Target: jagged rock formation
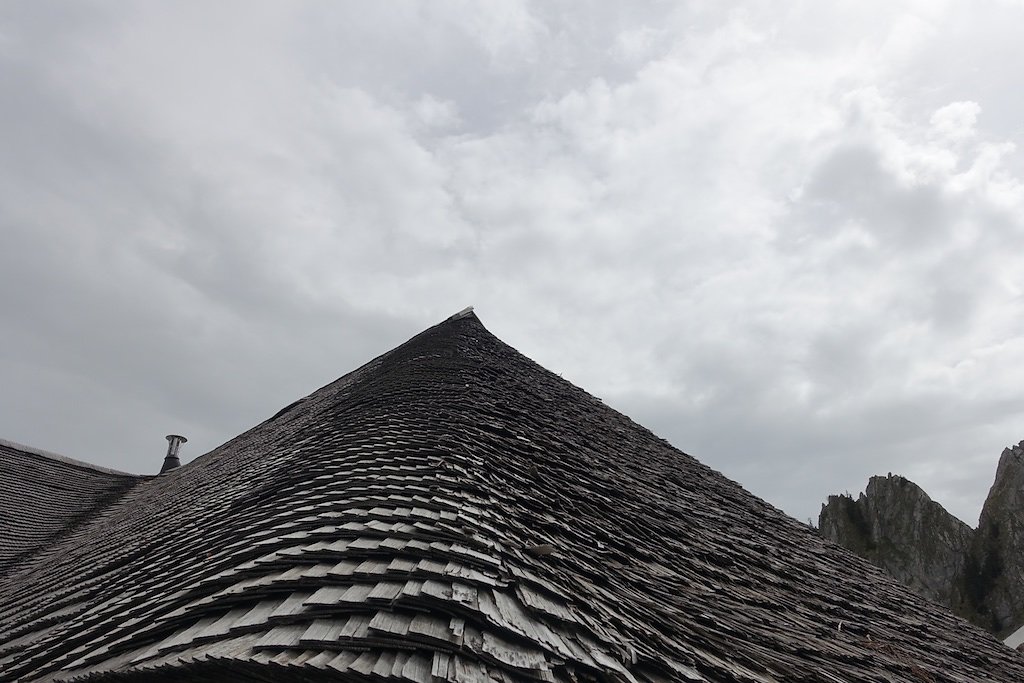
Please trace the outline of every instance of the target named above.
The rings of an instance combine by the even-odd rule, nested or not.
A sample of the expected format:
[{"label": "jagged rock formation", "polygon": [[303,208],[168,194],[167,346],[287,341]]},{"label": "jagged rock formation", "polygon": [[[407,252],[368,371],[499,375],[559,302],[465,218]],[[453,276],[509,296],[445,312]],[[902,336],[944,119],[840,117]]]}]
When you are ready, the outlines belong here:
[{"label": "jagged rock formation", "polygon": [[902,476],[873,476],[858,500],[843,496],[830,496],[819,517],[819,527],[823,535],[841,544],[889,571],[893,576],[934,601],[950,606],[962,615],[965,598],[965,567],[971,546],[973,530],[929,498],[921,488]]},{"label": "jagged rock formation", "polygon": [[973,554],[974,566],[968,587],[983,619],[975,622],[997,633],[1015,629],[1024,623],[1024,440],[1015,447],[1004,449],[999,461],[994,482],[983,507],[974,541]]},{"label": "jagged rock formation", "polygon": [[977,531],[949,513],[914,483],[900,476],[877,476],[870,479],[864,493],[855,500],[849,495],[831,495],[819,514],[819,533],[885,569],[896,578],[925,596],[998,635],[1004,636],[1024,624],[1024,446],[1024,441],[1002,452],[994,482],[984,506]]}]

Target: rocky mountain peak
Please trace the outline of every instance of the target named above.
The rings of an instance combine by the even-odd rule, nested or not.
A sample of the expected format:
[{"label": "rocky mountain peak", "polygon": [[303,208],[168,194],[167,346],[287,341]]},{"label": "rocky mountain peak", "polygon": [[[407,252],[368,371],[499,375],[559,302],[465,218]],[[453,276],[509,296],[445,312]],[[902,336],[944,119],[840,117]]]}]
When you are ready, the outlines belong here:
[{"label": "rocky mountain peak", "polygon": [[1010,506],[1020,507],[1020,503],[1024,500],[1024,440],[1015,446],[1004,448],[998,463],[994,482],[984,506],[982,516],[990,509],[1005,509]]},{"label": "rocky mountain peak", "polygon": [[961,612],[965,597],[963,588],[966,558],[971,542],[972,530],[929,497],[924,490],[908,479],[891,475],[871,477],[865,490],[856,501],[847,496],[830,496],[819,515],[819,528],[821,533],[889,571],[893,576],[932,600],[951,606]]},{"label": "rocky mountain peak", "polygon": [[1024,623],[1024,557],[1024,440],[1017,445],[1004,449],[1000,457],[994,481],[983,507],[973,545],[974,567],[968,582],[972,600],[977,605],[980,615],[985,621],[978,622],[996,632],[1011,630]]},{"label": "rocky mountain peak", "polygon": [[1006,448],[1000,458],[994,483],[987,498],[976,531],[949,513],[912,481],[897,475],[871,477],[863,493],[855,500],[849,495],[830,496],[819,514],[819,533],[887,570],[897,579],[929,598],[999,635],[1005,635],[1024,623],[1024,440],[1016,446]]}]

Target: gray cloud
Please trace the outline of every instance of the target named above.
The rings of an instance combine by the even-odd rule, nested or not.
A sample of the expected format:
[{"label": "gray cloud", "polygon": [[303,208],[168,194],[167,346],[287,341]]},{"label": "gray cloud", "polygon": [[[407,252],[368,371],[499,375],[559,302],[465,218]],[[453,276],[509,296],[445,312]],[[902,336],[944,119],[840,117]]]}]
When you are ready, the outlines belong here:
[{"label": "gray cloud", "polygon": [[802,519],[829,493],[861,486],[870,474],[892,470],[913,477],[953,511],[973,521],[1002,445],[1019,439],[1022,277],[1013,255],[1021,244],[1024,191],[1013,79],[1004,67],[1020,49],[1010,29],[1024,7],[988,1],[967,13],[954,3],[879,3],[845,7],[732,3],[716,5],[507,3],[501,9],[454,1],[381,6],[228,2],[200,8],[93,3],[9,3],[0,10],[0,103],[5,113],[0,170],[0,377],[0,435],[115,467],[148,472],[158,465],[164,432],[189,434],[188,454],[195,456],[470,302],[497,335]]}]

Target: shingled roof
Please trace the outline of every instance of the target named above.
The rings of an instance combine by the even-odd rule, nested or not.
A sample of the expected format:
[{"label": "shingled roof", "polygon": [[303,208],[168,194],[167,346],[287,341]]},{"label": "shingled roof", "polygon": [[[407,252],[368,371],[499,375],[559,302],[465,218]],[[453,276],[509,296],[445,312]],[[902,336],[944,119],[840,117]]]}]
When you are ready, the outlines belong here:
[{"label": "shingled roof", "polygon": [[21,560],[55,545],[57,541],[115,501],[143,477],[99,467],[0,439],[0,576],[18,565]]},{"label": "shingled roof", "polygon": [[[0,681],[410,681],[415,683],[612,682],[616,683],[830,681],[1024,681],[1021,656],[805,527],[498,340],[472,315],[451,318],[279,412],[263,423],[183,467],[152,478],[67,479],[68,491],[52,494],[70,511],[49,519],[4,507],[3,538],[33,522],[41,531],[12,554],[20,558],[0,577]],[[31,462],[2,472],[31,496],[59,475],[26,474],[26,467],[58,467],[45,456],[4,448],[5,462]]]}]

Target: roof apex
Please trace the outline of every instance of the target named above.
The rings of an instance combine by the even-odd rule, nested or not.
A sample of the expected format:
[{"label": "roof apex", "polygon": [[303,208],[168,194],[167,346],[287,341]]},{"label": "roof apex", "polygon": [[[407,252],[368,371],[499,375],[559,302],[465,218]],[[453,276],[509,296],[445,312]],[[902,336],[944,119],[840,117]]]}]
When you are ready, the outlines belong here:
[{"label": "roof apex", "polygon": [[479,320],[474,313],[474,307],[471,305],[450,316],[447,320],[452,321],[471,317],[475,319],[479,322]]}]

